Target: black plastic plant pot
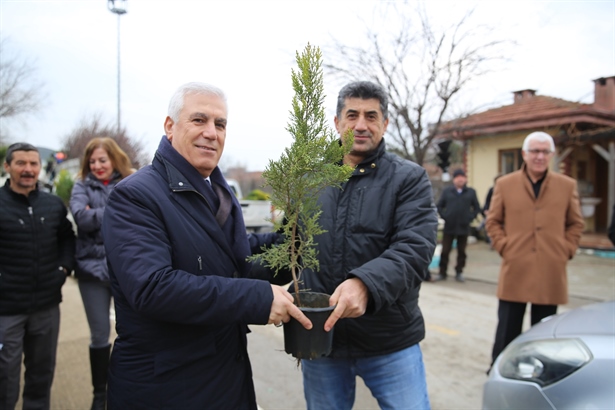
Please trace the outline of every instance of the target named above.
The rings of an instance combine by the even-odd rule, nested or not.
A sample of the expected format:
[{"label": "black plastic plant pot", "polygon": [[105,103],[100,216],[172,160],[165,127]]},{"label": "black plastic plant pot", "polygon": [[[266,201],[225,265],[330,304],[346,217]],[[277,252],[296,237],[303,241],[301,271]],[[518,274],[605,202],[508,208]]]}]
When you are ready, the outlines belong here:
[{"label": "black plastic plant pot", "polygon": [[[298,321],[293,318],[283,326],[285,352],[298,359],[315,359],[329,355],[332,349],[333,337],[333,328],[328,333],[324,329],[324,325],[327,319],[333,310],[335,306],[329,306],[329,300],[330,296],[326,294],[313,292],[300,292],[301,311],[310,319],[313,325],[311,330],[305,329]],[[296,297],[293,293],[293,295],[296,305]]]}]

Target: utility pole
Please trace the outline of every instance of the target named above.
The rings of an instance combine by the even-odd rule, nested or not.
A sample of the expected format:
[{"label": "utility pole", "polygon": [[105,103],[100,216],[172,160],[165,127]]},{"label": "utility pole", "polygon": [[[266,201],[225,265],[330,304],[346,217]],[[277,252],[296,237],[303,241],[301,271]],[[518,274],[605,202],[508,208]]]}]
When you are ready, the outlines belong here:
[{"label": "utility pole", "polygon": [[120,83],[121,85],[120,76],[120,16],[127,13],[126,4],[126,0],[108,0],[107,3],[108,8],[112,13],[117,14],[117,134],[120,135],[121,125],[121,100]]}]

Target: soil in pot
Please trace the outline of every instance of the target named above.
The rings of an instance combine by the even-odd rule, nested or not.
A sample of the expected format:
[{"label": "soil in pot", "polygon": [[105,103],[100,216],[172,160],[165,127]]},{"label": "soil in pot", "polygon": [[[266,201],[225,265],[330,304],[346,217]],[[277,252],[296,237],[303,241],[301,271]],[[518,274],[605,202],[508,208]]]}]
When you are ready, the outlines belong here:
[{"label": "soil in pot", "polygon": [[[307,330],[297,321],[293,318],[288,322],[284,324],[284,344],[286,353],[290,354],[297,359],[314,359],[326,356],[331,353],[333,340],[333,328],[328,333],[324,329],[324,325],[335,306],[329,306],[329,301],[330,295],[314,292],[300,292],[301,310],[311,321],[313,325],[312,330]],[[293,293],[293,295],[296,304],[296,297]]]}]

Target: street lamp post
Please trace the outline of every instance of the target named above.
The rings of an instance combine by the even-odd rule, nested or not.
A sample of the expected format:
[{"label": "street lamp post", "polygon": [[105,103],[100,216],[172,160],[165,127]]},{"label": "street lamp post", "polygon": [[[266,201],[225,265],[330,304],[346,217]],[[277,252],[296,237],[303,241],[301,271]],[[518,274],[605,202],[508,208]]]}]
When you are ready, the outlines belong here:
[{"label": "street lamp post", "polygon": [[127,12],[126,5],[126,0],[108,0],[107,3],[108,8],[112,13],[117,14],[117,132],[119,136],[121,126],[121,120],[120,97],[120,16]]}]

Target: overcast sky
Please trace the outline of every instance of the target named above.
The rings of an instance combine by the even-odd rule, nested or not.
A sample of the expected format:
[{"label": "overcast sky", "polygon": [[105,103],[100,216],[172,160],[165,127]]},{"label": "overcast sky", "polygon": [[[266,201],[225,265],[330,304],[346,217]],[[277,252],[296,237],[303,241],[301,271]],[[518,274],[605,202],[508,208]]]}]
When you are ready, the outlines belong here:
[{"label": "overcast sky", "polygon": [[[307,43],[322,47],[330,44],[332,37],[356,46],[373,14],[375,5],[384,3],[368,0],[259,1],[255,0],[127,0],[128,13],[120,17],[121,43],[121,121],[131,135],[142,140],[152,156],[161,137],[169,98],[178,86],[189,81],[204,81],[218,86],[226,92],[229,105],[229,123],[223,165],[245,165],[251,171],[263,170],[269,159],[277,159],[292,139],[285,130],[292,100],[291,75],[296,51],[302,51]],[[0,36],[9,39],[10,51],[35,60],[39,77],[45,84],[46,101],[41,110],[21,124],[13,121],[7,124],[14,139],[53,149],[60,149],[63,138],[83,120],[101,114],[104,121],[115,124],[117,109],[117,16],[108,11],[106,0],[0,0]],[[531,88],[542,94],[574,101],[593,102],[593,79],[615,75],[615,1],[464,1],[448,2],[431,0],[426,3],[432,19],[456,21],[470,8],[476,8],[475,18],[496,27],[498,36],[516,41],[518,46],[510,50],[510,62],[505,69],[482,79],[457,102],[469,107],[512,104],[512,91]],[[332,123],[337,86],[325,78],[328,112]]]}]

